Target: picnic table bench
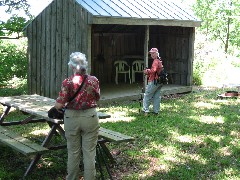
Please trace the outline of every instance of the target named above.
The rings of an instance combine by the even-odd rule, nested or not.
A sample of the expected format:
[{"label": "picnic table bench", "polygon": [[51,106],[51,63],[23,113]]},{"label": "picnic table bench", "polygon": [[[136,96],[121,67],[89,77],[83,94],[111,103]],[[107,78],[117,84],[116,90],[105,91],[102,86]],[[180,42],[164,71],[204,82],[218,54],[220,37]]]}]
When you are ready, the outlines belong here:
[{"label": "picnic table bench", "polygon": [[0,142],[7,144],[16,150],[20,152],[25,155],[32,155],[38,153],[44,153],[49,150],[48,149],[42,146],[27,139],[5,128],[1,127],[0,128]]},{"label": "picnic table bench", "polygon": [[[33,156],[32,160],[24,175],[24,177],[28,175],[33,169],[36,164],[43,154],[51,150],[56,150],[66,148],[66,144],[54,145],[53,147],[50,143],[51,139],[56,134],[60,134],[66,140],[64,130],[61,125],[64,124],[63,120],[49,118],[47,112],[54,104],[56,100],[38,95],[21,95],[23,96],[0,97],[0,103],[5,107],[3,113],[0,117],[0,142],[5,144],[9,146],[23,154],[27,156]],[[28,139],[23,137],[17,133],[7,128],[4,128],[4,126],[20,125],[24,125],[30,123],[38,123],[43,122],[48,123],[50,129],[47,135],[41,145],[31,141]],[[100,127],[99,132],[99,138],[97,148],[97,158],[102,157],[103,159],[103,152],[109,158],[111,162],[115,162],[109,150],[106,145],[107,142],[112,142],[116,143],[133,141],[135,139],[133,138],[115,131]],[[12,107],[17,109],[21,111],[25,114],[30,114],[27,118],[23,120],[12,121],[5,121],[6,117],[9,113]],[[98,117],[101,119],[109,118],[111,116],[105,113],[98,112]],[[106,162],[104,162],[107,169],[109,175],[111,180],[111,175]],[[101,171],[101,167],[99,167],[103,179],[103,175]]]}]

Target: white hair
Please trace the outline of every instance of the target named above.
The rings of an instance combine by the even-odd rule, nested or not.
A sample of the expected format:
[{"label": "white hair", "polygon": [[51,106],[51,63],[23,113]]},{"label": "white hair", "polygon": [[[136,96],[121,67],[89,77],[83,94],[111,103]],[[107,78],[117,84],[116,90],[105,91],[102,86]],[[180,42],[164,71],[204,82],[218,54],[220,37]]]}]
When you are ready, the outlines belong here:
[{"label": "white hair", "polygon": [[78,70],[78,71],[83,70],[87,70],[87,68],[88,62],[87,62],[85,54],[84,54],[80,52],[74,52],[70,55],[70,59],[68,63],[69,67],[71,66]]}]

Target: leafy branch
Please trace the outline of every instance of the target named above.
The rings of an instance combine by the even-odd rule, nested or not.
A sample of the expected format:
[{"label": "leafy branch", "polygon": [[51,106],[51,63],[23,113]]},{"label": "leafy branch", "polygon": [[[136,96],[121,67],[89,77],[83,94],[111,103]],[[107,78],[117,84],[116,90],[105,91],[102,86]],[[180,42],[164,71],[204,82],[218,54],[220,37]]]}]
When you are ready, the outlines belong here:
[{"label": "leafy branch", "polygon": [[[1,20],[0,21],[0,39],[7,39],[11,38],[9,36],[16,33],[18,39],[20,36],[20,34],[28,21],[24,17],[20,17],[19,15],[14,14],[5,22]],[[0,6],[6,7],[5,13],[11,14],[13,11],[14,10],[22,10],[24,11],[26,16],[27,16],[31,19],[34,17],[29,13],[29,9],[30,5],[28,4],[27,0],[0,0]]]}]

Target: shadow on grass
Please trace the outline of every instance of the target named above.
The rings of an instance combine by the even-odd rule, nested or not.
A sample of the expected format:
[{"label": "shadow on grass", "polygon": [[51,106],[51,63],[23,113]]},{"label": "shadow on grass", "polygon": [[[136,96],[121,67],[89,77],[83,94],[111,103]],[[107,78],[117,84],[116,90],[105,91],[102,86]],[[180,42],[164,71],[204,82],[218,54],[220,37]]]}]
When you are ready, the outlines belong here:
[{"label": "shadow on grass", "polygon": [[[129,162],[122,162],[126,167],[119,170],[118,179],[203,179],[240,178],[238,170],[240,166],[240,160],[239,131],[240,127],[239,120],[239,105],[240,101],[236,99],[221,100],[217,99],[217,92],[208,91],[203,93],[192,93],[177,99],[163,100],[161,104],[161,114],[158,116],[153,116],[145,117],[129,110],[128,115],[136,118],[130,122],[123,122],[105,123],[101,126],[135,137],[136,141],[130,146],[123,147],[117,146],[130,157]],[[127,173],[124,169],[128,169]],[[124,172],[122,175],[120,172]]]},{"label": "shadow on grass", "polygon": [[[117,144],[107,144],[116,160],[118,164],[112,165],[111,170],[114,180],[131,179],[151,179],[155,180],[164,179],[215,179],[240,178],[239,172],[240,164],[240,149],[239,140],[240,136],[239,131],[240,127],[239,120],[239,107],[240,101],[236,99],[221,100],[217,99],[218,91],[202,91],[184,95],[178,98],[171,99],[163,99],[161,105],[161,111],[160,115],[156,116],[151,115],[146,117],[138,113],[139,103],[129,103],[105,107],[106,111],[115,111],[126,112],[126,117],[131,117],[132,121],[121,121],[101,123],[101,126],[134,137],[135,141],[133,142]],[[66,151],[57,151],[44,155],[38,166],[27,179],[63,179],[66,173],[66,162],[67,160]],[[25,158],[6,147],[0,146],[1,150],[4,154],[1,163],[6,163],[10,158],[10,163],[2,167],[0,174],[0,178],[15,179],[24,173],[29,161]],[[37,128],[33,126],[26,130],[23,134],[30,134]],[[14,117],[20,117],[18,111],[17,114],[13,114]],[[39,135],[33,138],[42,138]]]}]

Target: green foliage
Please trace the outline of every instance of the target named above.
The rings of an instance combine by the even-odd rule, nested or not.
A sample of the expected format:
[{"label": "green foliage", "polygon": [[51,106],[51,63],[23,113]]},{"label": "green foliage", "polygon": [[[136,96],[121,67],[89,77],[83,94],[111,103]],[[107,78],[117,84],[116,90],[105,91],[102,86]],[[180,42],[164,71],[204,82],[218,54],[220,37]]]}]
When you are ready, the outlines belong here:
[{"label": "green foliage", "polygon": [[220,39],[222,43],[224,46],[225,53],[229,53],[228,52],[229,45],[235,47],[240,48],[240,30],[239,32],[240,24],[239,18],[240,10],[240,4],[239,0],[224,1],[220,0],[197,0],[195,5],[194,6],[194,10],[196,14],[202,21],[201,30],[205,32],[207,36],[214,40]]},{"label": "green foliage", "polygon": [[204,77],[201,76],[202,72],[201,74],[201,69],[199,65],[197,63],[193,64],[196,65],[192,68],[194,69],[193,74],[193,84],[198,86],[202,85],[202,78]]},{"label": "green foliage", "polygon": [[10,0],[0,0],[0,6],[4,6],[8,7],[6,11],[11,13],[13,9],[14,11],[14,9],[16,10],[23,9],[27,12],[28,12],[29,6],[28,1],[26,0],[14,0],[16,1]]},{"label": "green foliage", "polygon": [[4,85],[6,86],[1,87],[0,90],[0,96],[13,96],[27,94],[28,92],[27,79],[16,78],[16,77],[11,80],[7,82],[8,83]]},{"label": "green foliage", "polygon": [[26,41],[24,40],[20,41],[16,42],[18,43],[13,43],[9,41],[0,41],[0,65],[1,63],[0,70],[0,85],[4,85],[2,84],[10,80],[15,77],[20,78],[27,78],[28,63],[26,55]]},{"label": "green foliage", "polygon": [[27,0],[17,0],[19,1],[3,0],[5,1],[0,1],[0,6],[5,7],[5,13],[13,14],[12,15],[12,17],[5,22],[1,19],[0,22],[0,36],[7,36],[11,35],[15,33],[20,34],[27,23],[28,22],[25,17],[20,17],[23,15],[15,14],[13,13],[14,9],[16,12],[20,12],[20,10],[24,11],[25,15],[31,19],[34,17],[29,13],[29,9],[30,5],[29,5]]},{"label": "green foliage", "polygon": [[9,19],[8,19],[6,23],[2,22],[4,23],[0,24],[0,35],[2,36],[11,35],[15,33],[21,33],[27,22],[27,20],[26,19],[22,17],[18,17],[15,15],[13,16]]},{"label": "green foliage", "polygon": [[208,40],[205,36],[205,35],[198,31],[197,31],[196,35],[195,50],[195,55],[193,65],[193,82],[195,85],[216,86],[221,86],[224,84],[233,83],[237,84],[239,83],[237,78],[240,74],[240,68],[239,70],[240,64],[240,59],[237,58],[229,55],[227,55],[221,50],[219,41],[214,41]]}]

